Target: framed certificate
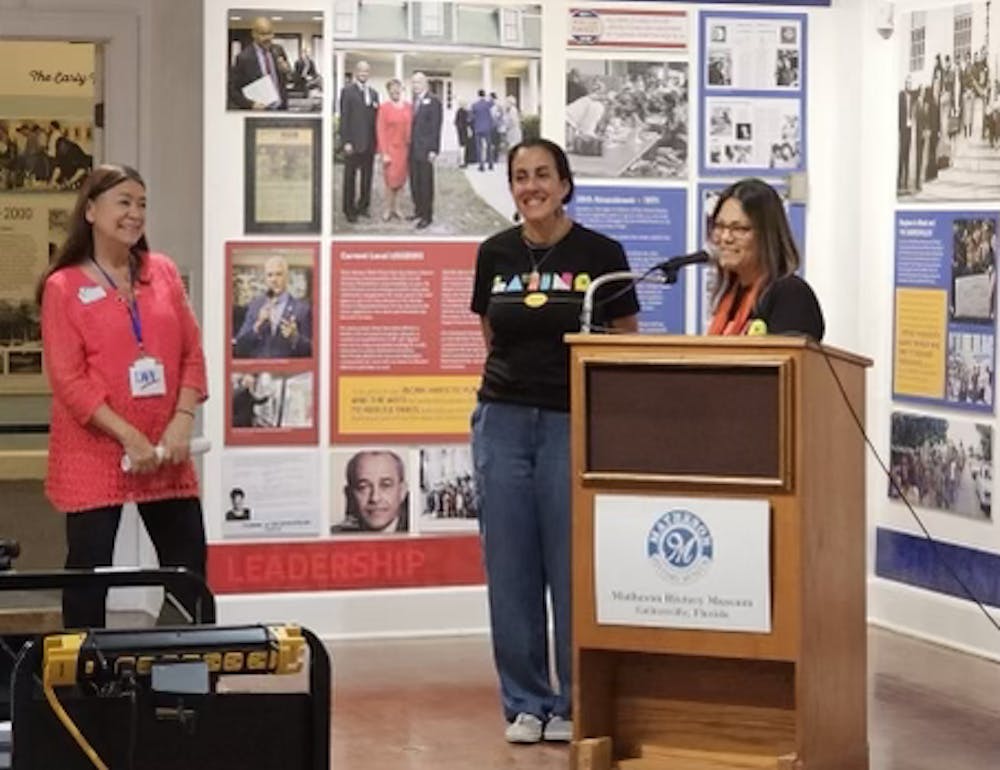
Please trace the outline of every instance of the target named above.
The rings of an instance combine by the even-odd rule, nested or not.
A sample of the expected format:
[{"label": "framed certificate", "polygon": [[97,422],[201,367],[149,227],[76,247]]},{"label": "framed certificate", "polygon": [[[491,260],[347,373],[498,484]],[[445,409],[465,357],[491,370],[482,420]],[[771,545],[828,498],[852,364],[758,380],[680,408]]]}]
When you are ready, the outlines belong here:
[{"label": "framed certificate", "polygon": [[246,233],[287,233],[318,234],[320,230],[320,192],[321,120],[312,118],[247,118],[245,136],[244,228]]}]

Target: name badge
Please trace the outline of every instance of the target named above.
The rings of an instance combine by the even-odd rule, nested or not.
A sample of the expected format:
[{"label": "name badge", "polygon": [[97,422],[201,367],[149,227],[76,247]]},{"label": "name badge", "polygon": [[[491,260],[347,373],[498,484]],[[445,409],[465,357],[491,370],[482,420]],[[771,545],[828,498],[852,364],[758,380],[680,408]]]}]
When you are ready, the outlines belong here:
[{"label": "name badge", "polygon": [[129,376],[132,396],[136,398],[166,395],[165,375],[163,365],[155,359],[147,356],[136,360],[129,369]]},{"label": "name badge", "polygon": [[106,297],[106,292],[104,288],[98,285],[86,286],[78,288],[78,298],[81,303],[86,305],[102,299]]}]

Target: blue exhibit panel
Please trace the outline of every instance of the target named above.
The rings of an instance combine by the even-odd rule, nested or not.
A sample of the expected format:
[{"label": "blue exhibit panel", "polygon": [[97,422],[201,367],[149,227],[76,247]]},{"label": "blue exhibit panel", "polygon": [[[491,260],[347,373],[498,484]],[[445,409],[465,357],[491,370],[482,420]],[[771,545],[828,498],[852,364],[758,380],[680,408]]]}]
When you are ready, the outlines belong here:
[{"label": "blue exhibit panel", "polygon": [[[631,271],[644,271],[661,262],[687,251],[686,219],[687,189],[664,189],[622,185],[612,186],[578,185],[573,200],[569,205],[569,213],[577,221],[620,242],[625,249]],[[686,276],[682,269],[677,283],[669,287],[653,283],[644,283],[637,287],[641,310],[639,318],[642,333],[661,333],[680,334],[685,332],[685,298]]]}]

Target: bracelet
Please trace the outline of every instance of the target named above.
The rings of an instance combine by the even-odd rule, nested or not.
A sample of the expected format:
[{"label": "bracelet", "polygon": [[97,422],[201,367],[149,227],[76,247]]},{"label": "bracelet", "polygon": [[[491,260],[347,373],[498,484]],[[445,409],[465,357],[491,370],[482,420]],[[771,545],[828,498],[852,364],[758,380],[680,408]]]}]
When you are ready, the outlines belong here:
[{"label": "bracelet", "polygon": [[175,408],[175,414],[182,413],[187,415],[194,419],[196,418],[196,414],[193,410],[182,408]]}]

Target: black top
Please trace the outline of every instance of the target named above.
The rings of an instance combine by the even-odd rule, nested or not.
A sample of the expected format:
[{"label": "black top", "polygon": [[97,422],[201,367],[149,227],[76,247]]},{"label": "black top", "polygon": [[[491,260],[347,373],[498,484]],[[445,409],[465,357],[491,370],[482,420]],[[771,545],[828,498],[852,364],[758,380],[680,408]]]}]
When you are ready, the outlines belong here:
[{"label": "black top", "polygon": [[[565,237],[551,247],[532,248],[523,240],[520,227],[510,228],[486,240],[479,248],[471,310],[488,319],[493,335],[478,396],[481,401],[499,401],[569,412],[569,350],[563,339],[564,334],[579,331],[584,292],[592,279],[609,272],[628,270],[626,255],[618,242],[575,223]],[[623,290],[628,284],[613,282],[600,288],[595,296],[593,325],[597,329],[613,320],[639,313],[639,304],[634,289]]]},{"label": "black top", "polygon": [[822,311],[813,290],[802,278],[794,274],[779,279],[772,284],[758,300],[752,318],[763,320],[766,324],[768,334],[805,334],[817,341],[821,341],[825,331],[825,324]]}]

